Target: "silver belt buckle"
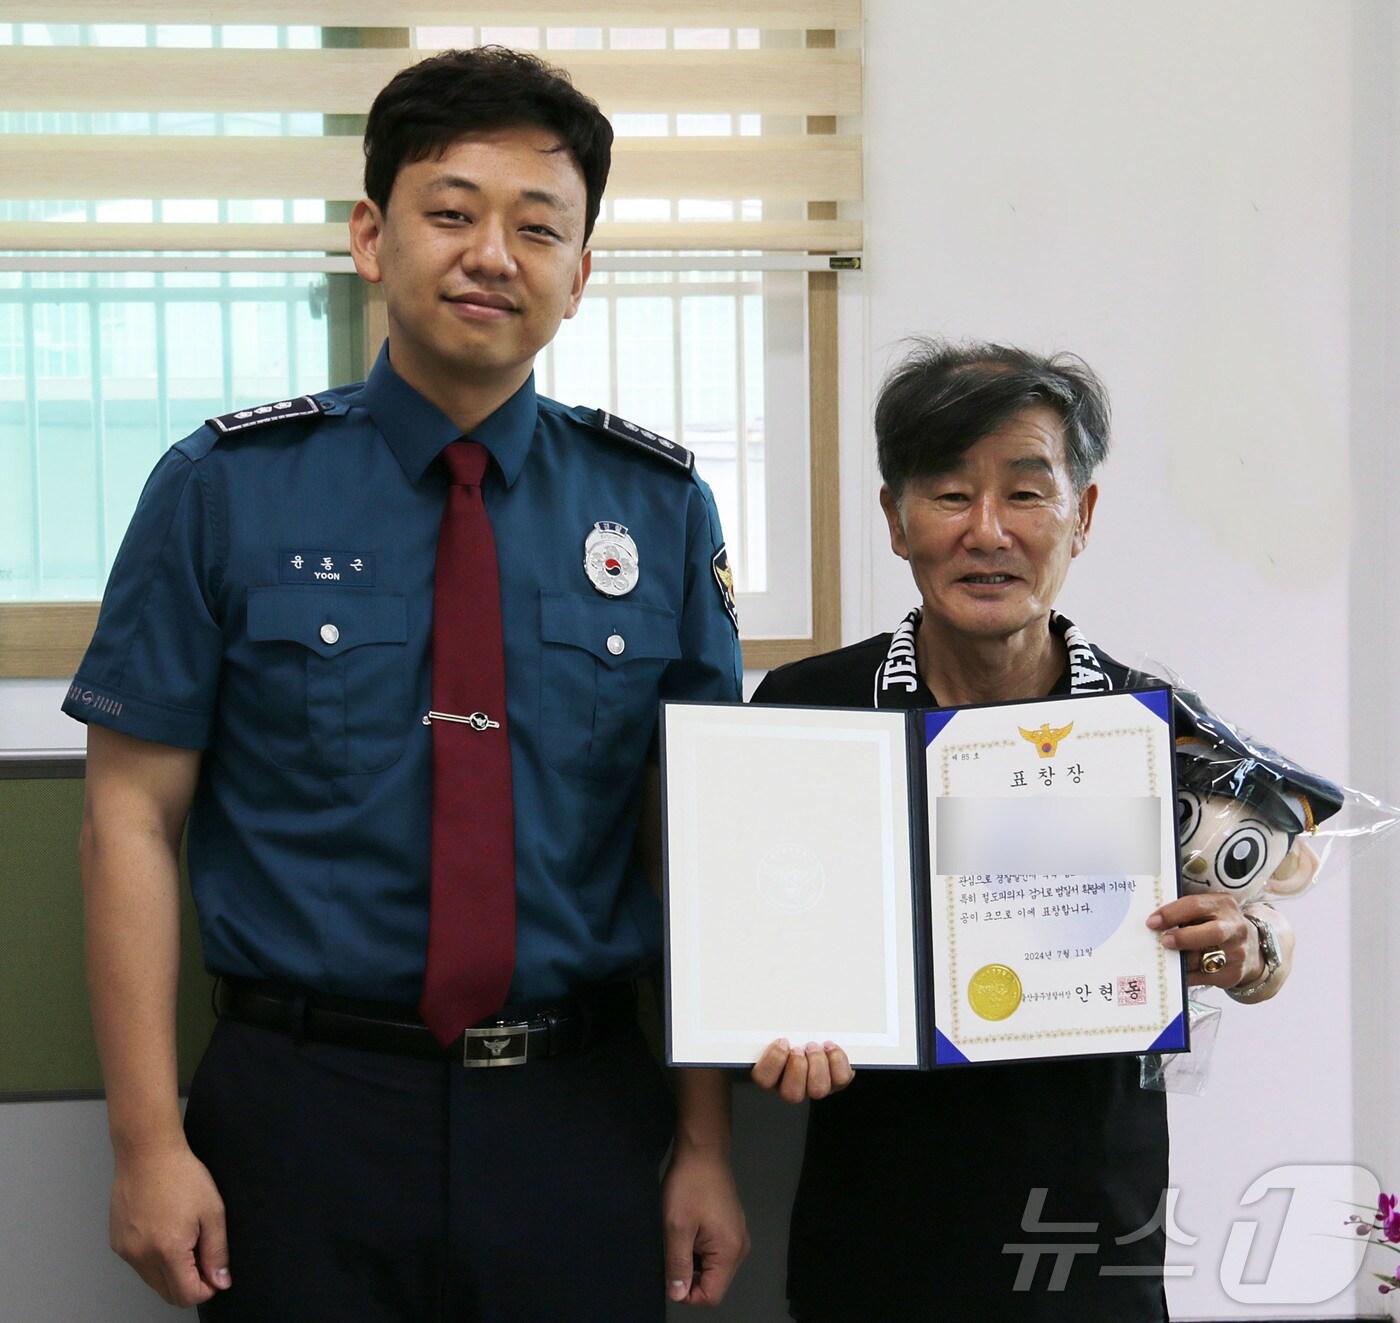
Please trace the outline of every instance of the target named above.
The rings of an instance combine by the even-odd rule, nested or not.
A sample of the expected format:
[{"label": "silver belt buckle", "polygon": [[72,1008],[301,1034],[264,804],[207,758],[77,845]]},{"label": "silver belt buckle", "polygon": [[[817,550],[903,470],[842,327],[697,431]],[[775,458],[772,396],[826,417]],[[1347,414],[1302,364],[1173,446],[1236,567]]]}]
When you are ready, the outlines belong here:
[{"label": "silver belt buckle", "polygon": [[469,1028],[464,1031],[463,1066],[467,1068],[478,1068],[521,1065],[526,1063],[528,1054],[528,1024],[524,1022],[502,1023],[490,1026]]}]

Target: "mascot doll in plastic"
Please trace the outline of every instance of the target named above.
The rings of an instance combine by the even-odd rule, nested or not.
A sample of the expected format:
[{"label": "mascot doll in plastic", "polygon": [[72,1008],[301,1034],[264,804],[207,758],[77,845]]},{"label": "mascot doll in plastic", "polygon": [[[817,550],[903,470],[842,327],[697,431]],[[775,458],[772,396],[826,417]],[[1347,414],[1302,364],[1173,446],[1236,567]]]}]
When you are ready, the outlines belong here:
[{"label": "mascot doll in plastic", "polygon": [[1193,748],[1191,742],[1177,747],[1177,817],[1183,889],[1188,892],[1217,891],[1234,896],[1242,907],[1254,901],[1299,894],[1312,884],[1319,866],[1318,857],[1305,838],[1315,825],[1306,796],[1291,796],[1248,776],[1238,779],[1239,794],[1222,791],[1218,780],[1220,765],[1211,754]]},{"label": "mascot doll in plastic", "polygon": [[[1250,740],[1206,709],[1195,694],[1179,689],[1175,692],[1178,836],[1184,892],[1214,891],[1233,896],[1242,908],[1301,893],[1314,882],[1321,863],[1307,839],[1319,824],[1343,807],[1343,789],[1307,771],[1271,749]],[[1260,985],[1269,981],[1282,956],[1266,911],[1256,910],[1248,915],[1258,928],[1266,968]],[[1250,989],[1231,989],[1236,1000],[1249,1000]]]},{"label": "mascot doll in plastic", "polygon": [[1179,688],[1175,693],[1178,839],[1181,853],[1183,887],[1189,891],[1220,891],[1234,896],[1241,906],[1270,897],[1293,896],[1307,889],[1315,879],[1320,860],[1305,838],[1343,806],[1343,789],[1307,771],[1270,748],[1249,740],[1204,707],[1197,695]]}]

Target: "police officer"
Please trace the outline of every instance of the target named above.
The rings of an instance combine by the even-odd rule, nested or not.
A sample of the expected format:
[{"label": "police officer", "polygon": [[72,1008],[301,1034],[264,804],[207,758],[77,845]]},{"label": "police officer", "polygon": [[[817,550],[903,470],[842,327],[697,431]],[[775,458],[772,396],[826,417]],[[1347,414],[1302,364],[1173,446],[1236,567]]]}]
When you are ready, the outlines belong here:
[{"label": "police officer", "polygon": [[[636,1030],[632,980],[658,959],[660,911],[635,842],[657,839],[654,736],[658,698],[737,699],[741,672],[728,572],[714,501],[681,447],[598,410],[566,407],[535,394],[532,361],[582,299],[613,133],[596,106],[535,58],[494,48],[437,55],[399,74],[377,97],[366,128],[366,194],[350,220],[355,266],[385,293],[390,336],[366,382],[218,417],[170,449],[152,472],[113,570],[95,637],[63,708],[90,725],[83,844],[90,988],[116,1160],[111,1243],[162,1296],[211,1320],[640,1320],[661,1317],[665,1298],[717,1302],[748,1244],[728,1164],[728,1103],[719,1074],[687,1071],[676,1087],[674,1148],[661,1192],[656,1173],[672,1137],[672,1097]],[[174,1049],[179,841],[188,821],[188,857],[207,967],[221,978],[221,1017],[180,1121]]]}]

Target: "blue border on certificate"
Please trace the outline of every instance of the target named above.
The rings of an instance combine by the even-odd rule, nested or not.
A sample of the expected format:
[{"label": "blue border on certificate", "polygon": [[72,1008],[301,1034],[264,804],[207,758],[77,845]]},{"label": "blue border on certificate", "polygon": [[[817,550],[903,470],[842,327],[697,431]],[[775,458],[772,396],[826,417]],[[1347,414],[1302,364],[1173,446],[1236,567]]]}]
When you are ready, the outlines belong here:
[{"label": "blue border on certificate", "polygon": [[934,741],[957,714],[957,709],[940,709],[924,711],[924,738],[923,742],[925,748]]},{"label": "blue border on certificate", "polygon": [[1185,1013],[1178,1014],[1154,1041],[1147,1050],[1151,1052],[1175,1052],[1188,1050]]},{"label": "blue border on certificate", "polygon": [[1171,725],[1171,707],[1172,697],[1170,689],[1158,689],[1147,691],[1138,691],[1134,690],[1122,691],[1131,693],[1140,703],[1151,711],[1167,724]]},{"label": "blue border on certificate", "polygon": [[934,1028],[935,1040],[934,1065],[968,1065],[973,1064],[952,1042],[941,1030]]}]

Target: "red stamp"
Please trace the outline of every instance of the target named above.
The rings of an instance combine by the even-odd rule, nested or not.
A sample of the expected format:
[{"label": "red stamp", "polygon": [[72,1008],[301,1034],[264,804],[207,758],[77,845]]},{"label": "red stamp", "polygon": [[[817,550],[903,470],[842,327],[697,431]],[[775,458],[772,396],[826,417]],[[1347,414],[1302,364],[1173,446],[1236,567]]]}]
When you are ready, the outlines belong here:
[{"label": "red stamp", "polygon": [[1119,976],[1117,980],[1118,996],[1118,1006],[1135,1006],[1145,1004],[1147,997],[1145,976]]}]

